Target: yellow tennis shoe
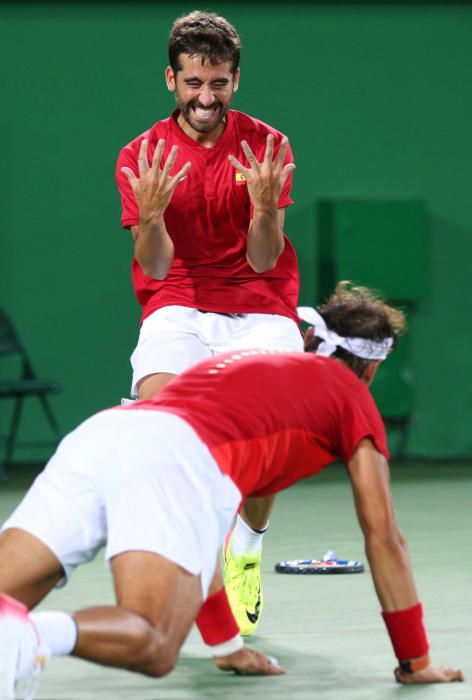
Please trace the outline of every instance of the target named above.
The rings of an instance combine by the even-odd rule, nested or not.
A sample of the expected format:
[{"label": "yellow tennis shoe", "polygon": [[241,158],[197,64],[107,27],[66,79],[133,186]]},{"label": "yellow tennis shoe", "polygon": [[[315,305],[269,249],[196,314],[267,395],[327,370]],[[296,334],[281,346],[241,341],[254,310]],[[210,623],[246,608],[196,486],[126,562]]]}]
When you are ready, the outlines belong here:
[{"label": "yellow tennis shoe", "polygon": [[233,554],[231,548],[232,534],[225,544],[224,555],[224,577],[226,590],[232,611],[240,630],[241,635],[248,636],[254,633],[258,625],[263,609],[263,596],[261,586],[261,575],[260,571],[261,559],[261,552],[239,556]]}]

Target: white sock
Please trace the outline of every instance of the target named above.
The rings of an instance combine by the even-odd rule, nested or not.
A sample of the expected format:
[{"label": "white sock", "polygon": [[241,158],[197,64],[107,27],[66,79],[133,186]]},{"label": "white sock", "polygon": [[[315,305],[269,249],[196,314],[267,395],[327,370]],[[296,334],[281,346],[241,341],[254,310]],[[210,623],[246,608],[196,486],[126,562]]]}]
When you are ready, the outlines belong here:
[{"label": "white sock", "polygon": [[262,548],[262,543],[264,535],[270,523],[267,524],[262,532],[256,532],[248,525],[244,521],[238,513],[231,543],[231,551],[237,556],[241,556],[249,554],[254,554],[260,552]]},{"label": "white sock", "polygon": [[[19,655],[18,655],[16,672],[15,676],[17,680],[25,679],[30,675],[34,665],[38,650],[38,635],[36,630],[29,619],[22,629],[22,635],[20,640]],[[48,653],[43,647],[42,651]]]},{"label": "white sock", "polygon": [[62,612],[47,611],[43,612],[32,612],[29,616],[37,630],[41,641],[45,643],[53,656],[63,656],[71,654],[77,642],[78,630],[74,620],[69,614]]}]

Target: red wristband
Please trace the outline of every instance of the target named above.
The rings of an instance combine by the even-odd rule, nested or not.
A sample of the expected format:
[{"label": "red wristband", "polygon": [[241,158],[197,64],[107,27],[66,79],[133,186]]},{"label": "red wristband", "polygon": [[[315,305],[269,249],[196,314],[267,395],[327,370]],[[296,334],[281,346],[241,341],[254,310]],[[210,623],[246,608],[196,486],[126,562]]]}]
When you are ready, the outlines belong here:
[{"label": "red wristband", "polygon": [[196,620],[197,625],[203,640],[207,645],[211,646],[223,643],[239,635],[239,628],[235,620],[231,610],[225,589],[223,588],[215,594],[207,598],[202,607]]},{"label": "red wristband", "polygon": [[400,661],[414,659],[427,655],[429,647],[426,632],[423,621],[423,612],[421,603],[417,603],[415,606],[399,611],[387,612],[383,611],[382,615],[388,631],[393,647],[396,656]]}]

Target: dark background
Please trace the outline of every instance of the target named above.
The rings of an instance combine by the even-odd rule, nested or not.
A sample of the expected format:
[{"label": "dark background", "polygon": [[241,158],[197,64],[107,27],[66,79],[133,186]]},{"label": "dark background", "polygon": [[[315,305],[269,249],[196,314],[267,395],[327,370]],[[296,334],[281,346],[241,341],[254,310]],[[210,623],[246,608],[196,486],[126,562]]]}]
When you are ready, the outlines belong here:
[{"label": "dark background", "polygon": [[[469,289],[472,249],[472,7],[460,4],[422,3],[209,3],[201,7],[226,15],[240,31],[243,42],[240,88],[233,105],[289,134],[297,165],[293,193],[296,204],[287,212],[286,231],[298,251],[302,280],[301,303],[319,302],[318,227],[317,204],[321,199],[418,200],[424,204],[427,243],[419,267],[426,268],[428,281],[411,315],[408,371],[413,380],[415,420],[408,445],[408,454],[416,457],[455,458],[472,456],[471,411],[471,309]],[[0,172],[0,302],[12,315],[32,355],[39,374],[62,381],[64,393],[52,399],[64,431],[70,429],[87,416],[128,396],[130,379],[129,356],[137,339],[139,312],[130,283],[131,235],[119,227],[120,203],[114,180],[115,161],[120,147],[172,110],[174,102],[164,83],[167,37],[174,17],[199,7],[193,4],[114,3],[26,4],[0,4],[0,143],[2,166]],[[358,255],[378,271],[379,266],[402,277],[401,255],[408,256],[408,244],[402,239],[393,258],[385,253],[380,230],[377,243],[358,247]],[[32,401],[22,428],[22,437],[30,438],[47,432]],[[0,432],[6,429],[8,411],[2,405]],[[41,454],[17,450],[18,461]]]}]

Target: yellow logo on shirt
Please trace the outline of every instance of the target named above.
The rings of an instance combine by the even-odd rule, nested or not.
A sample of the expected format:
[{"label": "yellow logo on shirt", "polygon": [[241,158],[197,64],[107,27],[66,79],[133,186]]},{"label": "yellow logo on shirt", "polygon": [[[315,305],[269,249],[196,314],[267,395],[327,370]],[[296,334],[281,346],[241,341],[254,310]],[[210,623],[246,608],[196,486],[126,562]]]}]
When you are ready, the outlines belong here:
[{"label": "yellow logo on shirt", "polygon": [[235,179],[236,183],[242,183],[246,182],[246,180],[245,176],[241,173],[240,172],[236,172],[235,175]]}]

